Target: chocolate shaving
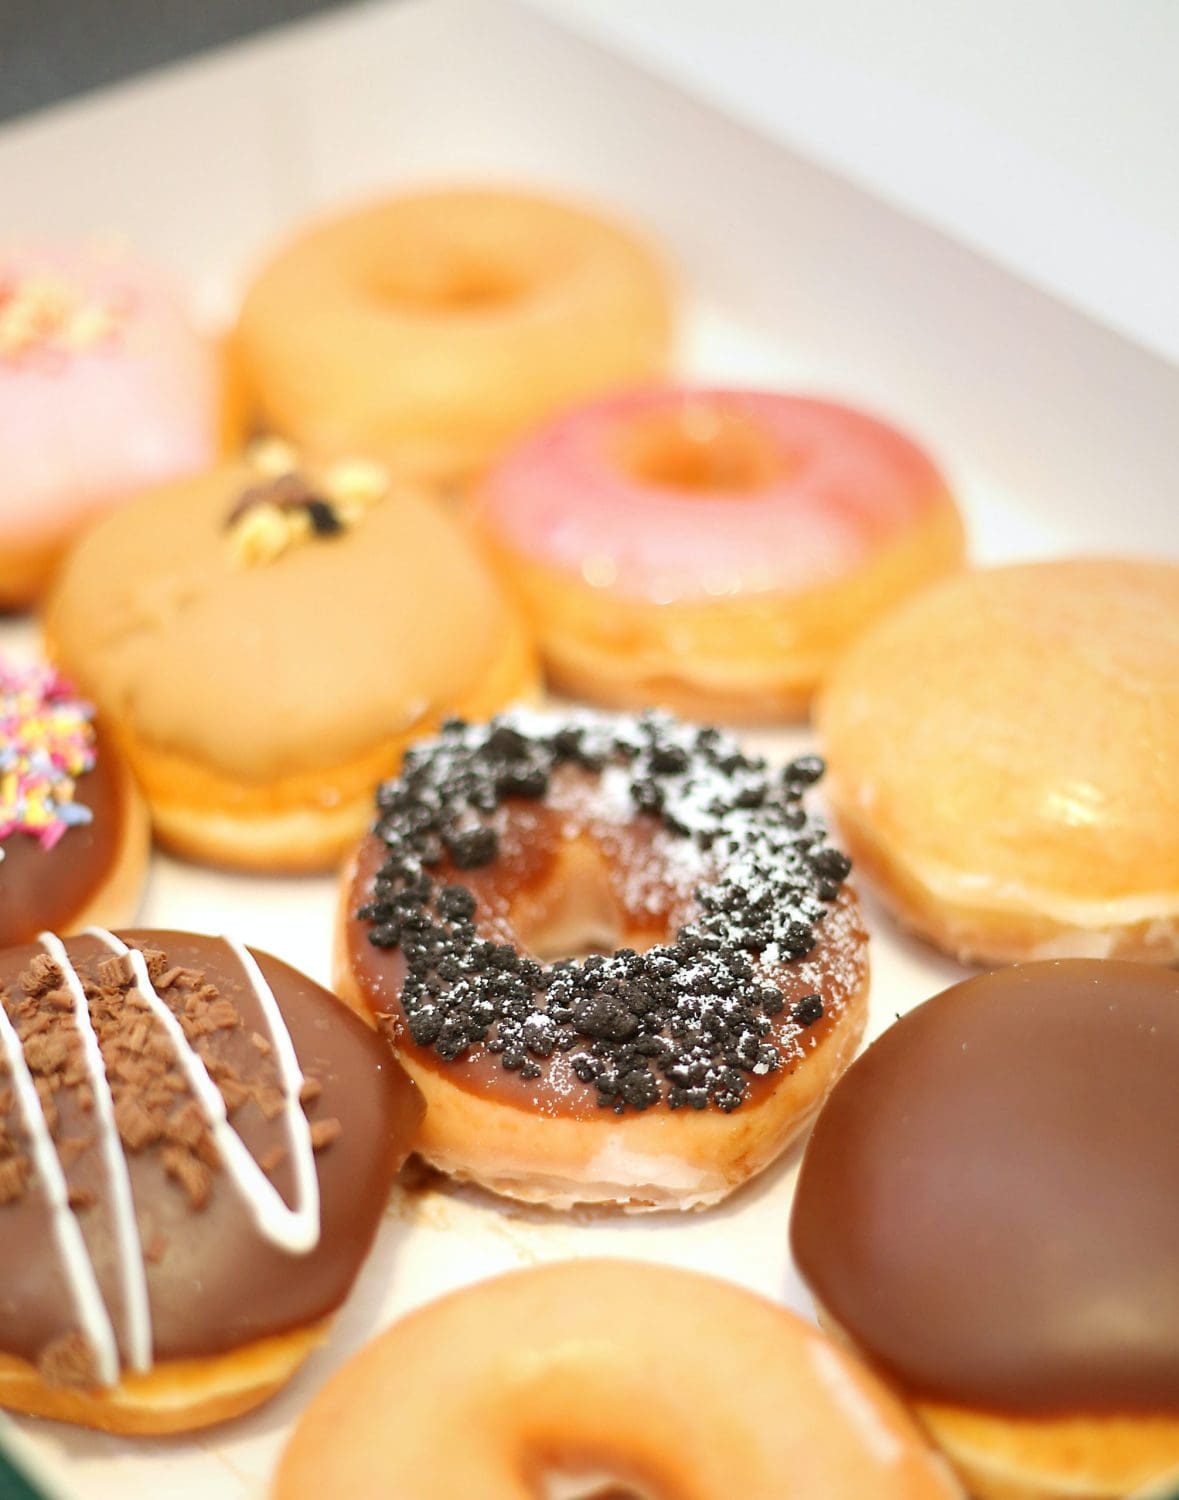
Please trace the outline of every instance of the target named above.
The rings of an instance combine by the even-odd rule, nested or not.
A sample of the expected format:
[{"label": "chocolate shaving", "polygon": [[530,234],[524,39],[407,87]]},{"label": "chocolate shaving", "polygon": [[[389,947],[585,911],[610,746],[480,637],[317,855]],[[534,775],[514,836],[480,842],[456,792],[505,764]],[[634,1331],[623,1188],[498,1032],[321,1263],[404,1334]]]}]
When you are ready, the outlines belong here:
[{"label": "chocolate shaving", "polygon": [[342,1125],[338,1118],[332,1117],[313,1122],[310,1127],[311,1138],[313,1149],[317,1152],[330,1146],[342,1134]]},{"label": "chocolate shaving", "polygon": [[61,1336],[53,1341],[44,1348],[37,1362],[38,1374],[47,1386],[60,1388],[88,1388],[98,1385],[98,1372],[94,1352],[81,1332],[75,1330]]}]

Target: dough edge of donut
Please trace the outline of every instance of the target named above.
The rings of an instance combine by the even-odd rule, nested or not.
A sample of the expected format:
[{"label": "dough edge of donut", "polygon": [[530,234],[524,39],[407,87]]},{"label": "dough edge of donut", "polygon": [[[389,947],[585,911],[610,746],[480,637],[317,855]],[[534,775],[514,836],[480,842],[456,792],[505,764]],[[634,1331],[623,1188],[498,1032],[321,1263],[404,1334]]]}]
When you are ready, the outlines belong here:
[{"label": "dough edge of donut", "polygon": [[1001,964],[1070,957],[1132,960],[1168,964],[1179,962],[1179,893],[1159,892],[1083,902],[1051,891],[958,870],[903,849],[864,819],[843,791],[838,773],[833,773],[826,793],[840,834],[856,866],[903,926],[965,963]]},{"label": "dough edge of donut", "polygon": [[255,1409],[285,1385],[315,1348],[327,1339],[331,1317],[278,1335],[247,1342],[232,1351],[213,1357],[161,1361],[143,1374],[124,1373],[118,1385],[106,1391],[46,1386],[32,1363],[0,1353],[0,1406],[22,1415],[53,1419],[108,1433],[132,1436],[165,1436],[215,1425]]}]

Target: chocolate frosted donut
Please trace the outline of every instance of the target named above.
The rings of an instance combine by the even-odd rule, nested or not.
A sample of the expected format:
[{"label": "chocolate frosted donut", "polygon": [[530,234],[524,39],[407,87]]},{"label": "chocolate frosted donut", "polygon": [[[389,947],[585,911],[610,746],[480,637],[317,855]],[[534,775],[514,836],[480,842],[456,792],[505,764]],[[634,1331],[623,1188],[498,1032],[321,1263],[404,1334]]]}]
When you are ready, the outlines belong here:
[{"label": "chocolate frosted donut", "polygon": [[[804,1159],[793,1212],[792,1241],[797,1262],[825,1314],[913,1399],[966,1468],[978,1494],[1045,1494],[1122,1495],[1179,1464],[1179,974],[1131,963],[1076,960],[1017,966],[958,984],[905,1016],[876,1042],[836,1088],[817,1124]],[[991,1488],[1005,1466],[1026,1488]],[[1107,1472],[1117,1456],[1126,1470]]]},{"label": "chocolate frosted donut", "polygon": [[479,726],[451,720],[440,738],[410,750],[401,776],[378,792],[378,820],[345,878],[337,971],[340,994],[381,1021],[431,1105],[421,1152],[442,1169],[512,1195],[551,1203],[622,1202],[631,1207],[696,1206],[717,1200],[766,1165],[806,1123],[850,1057],[863,1028],[867,983],[866,943],[854,896],[844,883],[851,867],[801,801],[823,766],[807,756],[778,772],[741,752],[732,737],[659,716],[513,714]]},{"label": "chocolate frosted donut", "polygon": [[93,711],[52,669],[42,666],[20,667],[0,659],[0,948],[28,941],[42,928],[70,930],[89,921],[125,922],[134,914],[147,858],[148,833],[146,813],[125,766],[106,733],[92,722]]},{"label": "chocolate frosted donut", "polygon": [[346,1295],[371,1243],[391,1181],[408,1151],[422,1112],[421,1099],[376,1036],[340,1007],[334,997],[280,961],[226,940],[165,931],[113,934],[96,928],[65,943],[52,936],[0,953],[0,1238],[5,1248],[5,1290],[0,1305],[0,1405],[116,1430],[168,1432],[217,1421],[253,1406],[289,1377]]}]

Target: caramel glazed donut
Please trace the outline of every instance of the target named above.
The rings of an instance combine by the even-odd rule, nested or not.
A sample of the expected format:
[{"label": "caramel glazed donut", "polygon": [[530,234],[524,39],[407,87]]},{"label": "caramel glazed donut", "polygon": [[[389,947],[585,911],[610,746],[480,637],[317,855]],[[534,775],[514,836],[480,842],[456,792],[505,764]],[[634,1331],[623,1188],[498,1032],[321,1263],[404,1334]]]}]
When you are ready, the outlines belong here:
[{"label": "caramel glazed donut", "polygon": [[218,1422],[254,1407],[282,1385],[325,1334],[329,1318],[347,1294],[375,1234],[392,1179],[408,1151],[422,1112],[421,1098],[376,1036],[322,989],[284,963],[233,942],[168,931],[111,933],[96,928],[65,943],[52,936],[0,952],[0,1222],[5,1281],[0,1306],[0,1406],[121,1433],[170,1433]]},{"label": "caramel glazed donut", "polygon": [[868,981],[866,939],[844,854],[825,844],[825,828],[802,807],[802,792],[822,775],[822,762],[807,755],[776,774],[722,733],[661,716],[551,715],[516,710],[481,726],[450,719],[439,738],[409,750],[400,776],[377,791],[378,820],[345,873],[337,941],[337,992],[366,1015],[376,1015],[428,1103],[420,1154],[443,1171],[513,1197],[562,1207],[605,1202],[634,1210],[712,1205],[769,1164],[811,1119],[854,1052],[865,1025]]},{"label": "caramel glazed donut", "polygon": [[405,1500],[524,1500],[559,1493],[613,1500],[825,1500],[961,1500],[962,1493],[903,1409],[868,1371],[811,1325],[741,1288],[701,1274],[617,1260],[579,1260],[515,1272],[463,1289],[410,1314],[375,1340],[334,1377],[301,1418],[277,1470],[271,1500],[368,1500],[382,1494]]}]

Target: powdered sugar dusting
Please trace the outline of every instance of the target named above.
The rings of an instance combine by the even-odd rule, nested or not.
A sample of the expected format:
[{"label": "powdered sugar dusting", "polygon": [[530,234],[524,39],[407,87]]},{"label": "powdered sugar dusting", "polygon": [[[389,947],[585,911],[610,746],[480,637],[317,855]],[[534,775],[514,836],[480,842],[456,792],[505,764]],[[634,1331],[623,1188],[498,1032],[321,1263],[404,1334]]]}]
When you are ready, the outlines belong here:
[{"label": "powdered sugar dusting", "polygon": [[[583,711],[565,715],[518,711],[477,726],[450,720],[437,739],[411,750],[400,777],[379,789],[376,832],[390,850],[357,917],[369,923],[373,946],[402,949],[407,969],[393,1025],[447,1061],[481,1048],[526,1081],[547,1074],[549,1085],[594,1087],[599,1103],[620,1112],[654,1106],[735,1109],[743,1102],[751,1082],[806,1054],[807,1030],[824,1014],[824,988],[832,988],[831,954],[811,963],[825,922],[860,953],[838,894],[851,862],[826,843],[826,829],[803,808],[802,792],[822,774],[821,761],[803,756],[778,773],[719,730],[686,724],[664,715],[612,716]],[[494,864],[505,825],[500,806],[510,799],[544,799],[564,765],[588,772],[585,815],[608,832],[645,818],[654,827],[644,855],[626,869],[628,909],[668,912],[668,889],[688,914],[671,940],[639,953],[631,949],[544,964],[491,937],[472,890],[456,882],[439,887],[430,871],[447,865],[460,871]],[[784,1016],[783,973],[815,983]],[[834,987],[839,999],[857,987],[850,971]]]}]

